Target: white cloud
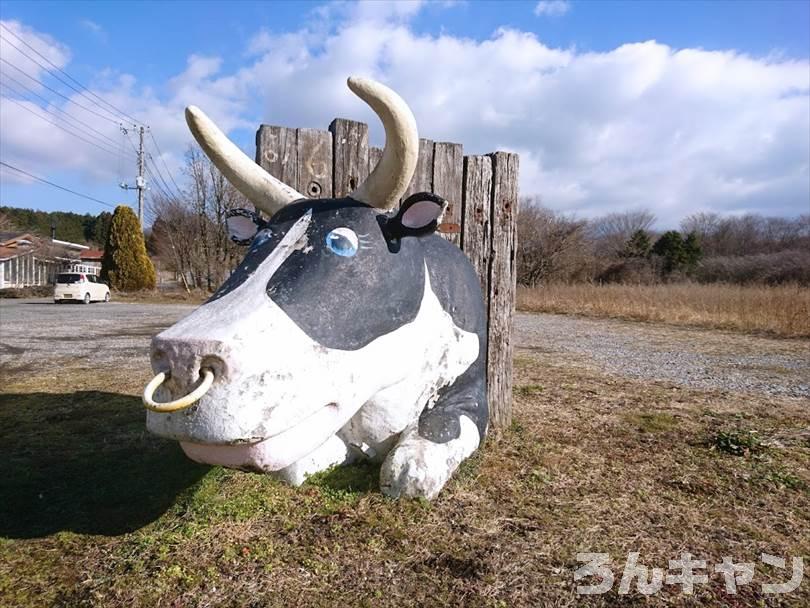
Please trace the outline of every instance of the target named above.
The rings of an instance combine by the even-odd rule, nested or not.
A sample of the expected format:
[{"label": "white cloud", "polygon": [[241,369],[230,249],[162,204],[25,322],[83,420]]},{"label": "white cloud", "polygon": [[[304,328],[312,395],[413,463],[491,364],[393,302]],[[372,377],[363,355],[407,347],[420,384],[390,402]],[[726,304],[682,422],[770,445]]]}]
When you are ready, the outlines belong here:
[{"label": "white cloud", "polygon": [[108,37],[106,30],[99,24],[89,19],[85,18],[80,20],[79,23],[80,26],[88,31],[101,41],[107,43]]},{"label": "white cloud", "polygon": [[542,16],[557,17],[562,16],[569,12],[572,4],[567,0],[540,0],[534,8],[534,14],[537,16]]},{"label": "white cloud", "polygon": [[67,47],[61,44],[48,35],[37,32],[15,20],[1,20],[0,56],[4,61],[3,68],[8,70],[8,74],[30,86],[38,88],[42,88],[19,72],[7,65],[11,64],[39,80],[48,66],[47,60],[61,69],[70,61],[70,53]]},{"label": "white cloud", "polygon": [[[281,33],[259,32],[246,46],[247,55],[240,70],[223,74],[220,58],[191,55],[184,70],[155,90],[140,87],[133,77],[101,74],[96,90],[115,105],[151,124],[172,167],[178,167],[189,138],[182,116],[185,104],[199,105],[226,130],[253,129],[260,123],[325,128],[335,115],[369,121],[373,143],[382,143],[382,131],[374,115],[344,87],[347,74],[373,76],[398,90],[412,107],[423,137],[462,142],[467,153],[483,153],[503,148],[521,153],[521,192],[539,195],[551,207],[588,216],[624,209],[647,207],[656,212],[664,225],[676,225],[679,218],[698,210],[787,215],[810,212],[810,63],[781,57],[753,58],[740,53],[671,48],[653,41],[626,44],[607,52],[584,52],[546,47],[533,33],[501,28],[485,40],[417,34],[409,25],[408,12],[369,15],[361,5],[327,5],[305,30]],[[80,152],[71,136],[57,137],[19,109],[3,103],[2,122],[4,155],[24,154],[32,163],[75,168],[95,176],[104,166],[103,154],[85,145]],[[104,121],[85,116],[94,125]],[[70,156],[57,151],[74,148]]]},{"label": "white cloud", "polygon": [[[130,121],[115,110],[107,111],[92,95],[98,95],[115,107],[149,125],[159,141],[163,155],[162,161],[153,147],[148,148],[161,170],[165,160],[178,180],[185,150],[191,139],[184,120],[184,107],[191,104],[200,105],[227,130],[254,126],[240,117],[246,106],[244,77],[237,74],[219,75],[221,60],[215,57],[189,56],[185,70],[160,86],[160,92],[140,85],[135,77],[108,70],[100,71],[85,93],[81,94],[70,90],[50,78],[45,71],[19,54],[6,60],[38,79],[63,92],[70,101],[63,100],[7,65],[2,64],[2,95],[0,117],[0,153],[5,161],[37,175],[47,176],[55,172],[78,173],[84,182],[116,184],[121,178],[131,182],[136,168],[132,144],[138,140],[131,129],[128,138],[120,132],[119,121],[130,127]],[[3,25],[60,67],[66,66],[70,55],[66,47],[41,34],[14,22],[2,21]],[[24,88],[7,79],[10,75],[54,103],[45,104]],[[10,183],[26,182],[18,173],[3,170],[3,181]],[[42,117],[57,123],[93,142],[88,143],[46,121]],[[7,38],[36,58],[23,44],[10,37],[3,29],[3,45]],[[3,58],[8,57],[3,46]],[[109,120],[114,115],[119,120]]]},{"label": "white cloud", "polygon": [[753,58],[734,52],[713,52],[696,49],[677,50],[653,41],[624,45],[605,53],[584,53],[547,47],[531,33],[502,28],[483,41],[444,36],[417,35],[405,24],[348,22],[314,47],[290,45],[282,38],[251,69],[264,89],[264,121],[288,125],[325,126],[335,114],[370,121],[373,139],[382,140],[380,129],[372,114],[345,90],[344,75],[355,73],[376,77],[400,91],[413,108],[422,134],[431,138],[464,142],[466,151],[480,153],[502,148],[521,152],[521,192],[540,194],[549,206],[590,215],[621,209],[651,207],[667,225],[697,209],[792,214],[810,211],[810,67],[807,61]]}]

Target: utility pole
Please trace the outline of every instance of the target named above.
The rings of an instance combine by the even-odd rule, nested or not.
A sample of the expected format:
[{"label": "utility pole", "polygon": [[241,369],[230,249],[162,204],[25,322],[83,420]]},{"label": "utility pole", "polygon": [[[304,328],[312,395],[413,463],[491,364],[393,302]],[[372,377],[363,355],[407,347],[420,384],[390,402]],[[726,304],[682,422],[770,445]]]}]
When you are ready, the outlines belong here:
[{"label": "utility pole", "polygon": [[[121,183],[120,187],[125,190],[130,190],[134,189],[138,190],[138,216],[142,231],[143,229],[143,214],[144,192],[146,188],[146,183],[144,174],[145,170],[145,159],[144,142],[145,128],[141,125],[138,130],[139,134],[139,138],[138,159],[137,163],[138,167],[138,173],[135,186],[130,186],[125,183]],[[124,134],[128,134],[127,129],[122,126],[121,129]]]}]

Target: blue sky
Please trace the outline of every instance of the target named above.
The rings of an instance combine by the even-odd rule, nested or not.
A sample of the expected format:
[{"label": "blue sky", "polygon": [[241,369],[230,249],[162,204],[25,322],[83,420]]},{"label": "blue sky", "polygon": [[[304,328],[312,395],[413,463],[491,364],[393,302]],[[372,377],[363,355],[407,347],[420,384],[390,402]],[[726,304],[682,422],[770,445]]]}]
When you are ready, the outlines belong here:
[{"label": "blue sky", "polygon": [[[371,115],[339,85],[351,73],[365,73],[396,87],[411,104],[425,136],[462,142],[473,153],[505,148],[522,153],[522,194],[538,194],[547,206],[586,216],[639,207],[651,208],[666,226],[697,210],[795,215],[810,210],[810,2],[550,2],[317,3],[281,2],[2,2],[0,16],[4,24],[96,93],[152,126],[163,156],[152,148],[153,159],[181,180],[182,155],[190,140],[182,121],[182,106],[192,102],[206,109],[249,154],[254,131],[259,122],[324,128],[335,114],[369,121],[378,144],[382,136]],[[65,135],[54,143],[42,121],[18,106],[25,101],[13,83],[3,91],[1,160],[67,187],[112,203],[135,200],[116,186],[127,163]],[[1,203],[50,210],[101,211],[103,206],[23,179],[4,168]],[[31,85],[56,106],[82,118],[125,147],[114,125],[98,121],[37,85]],[[2,57],[34,73],[35,68],[5,45]],[[70,97],[72,92],[40,70],[35,76]],[[21,76],[3,63],[3,74]],[[457,92],[454,99],[442,94],[445,88]]]}]

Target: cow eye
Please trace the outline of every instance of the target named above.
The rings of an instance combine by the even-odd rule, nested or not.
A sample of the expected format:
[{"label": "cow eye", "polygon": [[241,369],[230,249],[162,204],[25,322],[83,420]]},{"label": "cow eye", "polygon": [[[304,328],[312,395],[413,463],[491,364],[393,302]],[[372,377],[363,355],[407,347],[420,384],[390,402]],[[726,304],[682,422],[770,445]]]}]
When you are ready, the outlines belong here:
[{"label": "cow eye", "polygon": [[358,247],[358,238],[355,232],[348,228],[337,228],[328,233],[326,237],[326,245],[335,254],[342,257],[352,257],[357,253]]}]

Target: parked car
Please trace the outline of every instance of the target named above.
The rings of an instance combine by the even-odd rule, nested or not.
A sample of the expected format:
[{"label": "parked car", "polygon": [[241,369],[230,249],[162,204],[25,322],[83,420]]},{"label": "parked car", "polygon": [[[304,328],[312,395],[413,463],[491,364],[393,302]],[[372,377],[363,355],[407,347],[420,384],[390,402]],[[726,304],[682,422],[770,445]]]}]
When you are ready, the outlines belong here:
[{"label": "parked car", "polygon": [[57,275],[54,291],[54,303],[61,303],[71,301],[89,304],[93,301],[97,301],[110,302],[110,292],[109,287],[96,276],[79,273],[61,273]]}]

